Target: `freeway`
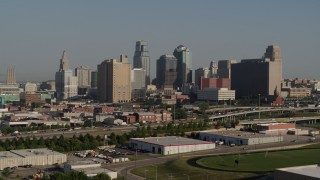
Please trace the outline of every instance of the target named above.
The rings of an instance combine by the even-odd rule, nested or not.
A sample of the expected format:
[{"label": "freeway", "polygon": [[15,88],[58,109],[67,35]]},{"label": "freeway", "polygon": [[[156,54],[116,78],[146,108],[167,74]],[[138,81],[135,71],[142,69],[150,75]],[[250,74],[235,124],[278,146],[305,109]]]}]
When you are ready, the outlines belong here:
[{"label": "freeway", "polygon": [[311,110],[315,110],[320,111],[320,108],[318,107],[311,107],[313,108],[307,107],[303,107],[305,108],[277,108],[273,109],[271,108],[263,109],[255,110],[245,111],[233,113],[232,112],[227,114],[221,115],[214,116],[216,115],[214,115],[209,117],[210,120],[220,119],[232,117],[241,116],[246,116],[248,114],[253,114],[267,112],[284,111],[296,111]]},{"label": "freeway", "polygon": [[241,120],[239,124],[242,125],[258,124],[265,123],[270,123],[283,122],[288,122],[295,123],[301,121],[309,121],[313,123],[316,122],[320,120],[320,116],[314,116],[312,117],[302,117],[284,118],[278,118],[264,119],[246,120]]}]

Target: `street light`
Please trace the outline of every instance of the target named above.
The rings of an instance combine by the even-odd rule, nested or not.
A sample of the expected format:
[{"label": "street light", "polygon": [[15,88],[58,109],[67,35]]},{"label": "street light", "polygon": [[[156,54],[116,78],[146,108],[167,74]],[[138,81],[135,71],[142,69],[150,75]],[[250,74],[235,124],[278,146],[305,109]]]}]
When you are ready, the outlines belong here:
[{"label": "street light", "polygon": [[187,180],[191,180],[190,179],[188,174],[184,174],[186,177],[187,175]]},{"label": "street light", "polygon": [[258,94],[259,98],[258,100],[259,102],[258,106],[259,112],[259,120],[260,118],[260,98],[261,94]]}]

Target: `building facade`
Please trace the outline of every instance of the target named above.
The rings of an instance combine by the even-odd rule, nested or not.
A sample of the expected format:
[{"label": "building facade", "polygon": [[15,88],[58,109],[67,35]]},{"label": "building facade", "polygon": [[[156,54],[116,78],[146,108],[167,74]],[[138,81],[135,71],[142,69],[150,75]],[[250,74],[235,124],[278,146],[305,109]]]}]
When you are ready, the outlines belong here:
[{"label": "building facade", "polygon": [[145,80],[146,80],[145,76],[146,72],[143,68],[133,68],[131,71],[131,82],[132,94],[132,98],[141,98],[141,97],[145,98],[146,92],[146,84]]},{"label": "building facade", "polygon": [[235,100],[235,91],[233,90],[229,90],[226,88],[206,88],[202,90],[199,90],[197,93],[197,98],[198,100],[213,101],[222,101],[231,100]]},{"label": "building facade", "polygon": [[200,85],[200,82],[201,78],[210,78],[211,76],[211,70],[208,70],[210,69],[206,67],[202,67],[195,70],[195,85],[198,86]]},{"label": "building facade", "polygon": [[177,59],[172,55],[162,55],[157,61],[157,73],[156,71],[157,79],[157,87],[158,89],[173,88],[175,89],[177,86]]},{"label": "building facade", "polygon": [[231,89],[231,83],[229,78],[207,78],[201,77],[199,78],[200,82],[199,85],[199,89],[202,90],[206,88],[224,88]]},{"label": "building facade", "polygon": [[245,59],[240,62],[242,63],[231,64],[231,72],[232,76],[231,81],[231,88],[236,91],[237,98],[241,98],[258,96],[260,94],[261,96],[266,98],[274,96],[275,92],[280,92],[282,76],[282,63],[280,50],[279,46],[272,45],[267,48],[264,58],[256,59]]},{"label": "building facade", "polygon": [[219,60],[218,63],[217,77],[220,78],[229,78],[230,80],[231,76],[231,65],[236,63],[236,60]]},{"label": "building facade", "polygon": [[125,54],[120,56],[120,61],[113,59],[103,61],[102,63],[98,65],[98,100],[101,102],[117,103],[120,102],[129,102],[131,99],[131,66],[128,62],[128,58]]},{"label": "building facade", "polygon": [[7,78],[6,83],[9,84],[16,84],[16,77],[15,68],[13,65],[12,67],[8,67],[7,70]]},{"label": "building facade", "polygon": [[63,51],[63,54],[61,59],[60,60],[60,67],[58,73],[57,71],[55,76],[56,90],[56,94],[57,100],[60,100],[69,99],[78,95],[78,81],[77,77],[73,76],[73,72],[72,71],[69,67],[69,64],[67,56],[65,51]]},{"label": "building facade", "polygon": [[87,88],[91,87],[91,71],[92,71],[90,67],[87,67],[82,66],[75,68],[75,75],[78,79],[78,86],[79,88],[83,88],[83,87]]},{"label": "building facade", "polygon": [[180,89],[184,86],[189,83],[192,83],[192,53],[189,48],[186,47],[182,45],[180,45],[174,50],[173,55],[176,57],[177,61],[177,87],[181,88]]},{"label": "building facade", "polygon": [[137,41],[136,43],[134,56],[133,59],[133,68],[141,68],[145,70],[146,71],[145,76],[145,80],[146,86],[150,84],[150,59],[148,47],[148,43],[145,41]]}]

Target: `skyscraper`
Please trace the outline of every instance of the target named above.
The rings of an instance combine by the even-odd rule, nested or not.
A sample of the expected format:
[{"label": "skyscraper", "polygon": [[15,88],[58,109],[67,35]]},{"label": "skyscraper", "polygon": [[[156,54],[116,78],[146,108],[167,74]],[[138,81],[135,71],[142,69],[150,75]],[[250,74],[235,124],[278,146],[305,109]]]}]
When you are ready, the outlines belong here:
[{"label": "skyscraper", "polygon": [[16,80],[15,67],[13,66],[9,67],[8,66],[7,73],[7,79],[6,83],[9,84],[16,84]]},{"label": "skyscraper", "polygon": [[97,88],[97,82],[98,84],[97,79],[97,73],[99,72],[95,71],[92,71],[91,74],[91,88]]},{"label": "skyscraper", "polygon": [[98,72],[98,100],[101,102],[107,102],[114,103],[123,102],[127,102],[131,100],[131,80],[130,76],[131,72],[131,66],[128,62],[128,57],[125,55],[120,55],[120,59],[119,63],[116,59],[105,60],[97,66]]},{"label": "skyscraper", "polygon": [[176,85],[177,81],[177,59],[172,55],[162,55],[157,61],[157,69],[156,73],[157,77],[157,88],[161,89],[168,88],[174,88],[174,89],[178,86]]},{"label": "skyscraper", "polygon": [[218,68],[217,63],[216,63],[213,61],[210,62],[210,68],[209,66],[210,75],[209,73],[210,78],[216,78],[217,76],[217,72]]},{"label": "skyscraper", "polygon": [[75,76],[77,76],[78,80],[78,87],[85,88],[91,87],[91,69],[88,67],[81,66],[76,68],[75,69]]},{"label": "skyscraper", "polygon": [[69,64],[67,56],[65,51],[63,51],[62,57],[60,60],[60,66],[58,72],[57,71],[55,75],[56,91],[56,96],[58,100],[70,99],[71,98],[78,95],[78,81],[77,77],[73,76],[73,73],[71,69],[69,69]]},{"label": "skyscraper", "polygon": [[189,48],[186,47],[182,45],[180,45],[174,50],[173,54],[177,59],[177,85],[180,89],[181,87],[188,83],[192,83],[192,54]]},{"label": "skyscraper", "polygon": [[219,60],[218,63],[218,67],[217,74],[218,78],[229,78],[230,80],[231,76],[231,65],[237,62],[235,61],[237,60]]},{"label": "skyscraper", "polygon": [[133,68],[143,68],[146,72],[145,76],[146,80],[146,84],[145,87],[150,84],[150,59],[148,47],[148,43],[145,41],[137,41],[136,43],[134,56],[133,59]]},{"label": "skyscraper", "polygon": [[145,85],[145,75],[146,71],[144,69],[140,68],[133,68],[131,71],[131,82],[132,94],[132,98],[138,98],[145,97],[146,90]]},{"label": "skyscraper", "polygon": [[267,47],[266,52],[263,58],[253,59],[245,59],[241,60],[241,63],[231,64],[231,75],[232,73],[231,82],[231,88],[236,91],[237,98],[250,97],[261,95],[261,96],[266,98],[270,97],[274,97],[275,91],[279,91],[281,86],[282,74],[282,66],[281,51],[279,46],[272,45]]}]

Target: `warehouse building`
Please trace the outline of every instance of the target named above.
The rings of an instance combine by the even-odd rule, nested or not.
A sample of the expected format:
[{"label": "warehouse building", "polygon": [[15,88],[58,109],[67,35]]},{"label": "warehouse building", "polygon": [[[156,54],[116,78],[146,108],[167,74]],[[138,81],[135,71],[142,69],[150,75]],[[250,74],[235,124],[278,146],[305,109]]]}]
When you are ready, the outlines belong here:
[{"label": "warehouse building", "polygon": [[294,180],[302,180],[300,179],[307,180],[319,180],[320,174],[320,168],[319,164],[315,164],[317,165],[310,165],[302,166],[292,167],[277,169],[274,174],[274,179],[277,180],[287,179]]},{"label": "warehouse building", "polygon": [[228,145],[232,144],[239,145],[251,145],[268,143],[281,142],[283,141],[283,136],[276,136],[264,134],[262,134],[250,132],[240,131],[231,130],[227,131],[206,131],[200,132],[200,138],[201,140],[214,142],[218,141]]},{"label": "warehouse building", "polygon": [[89,177],[93,177],[100,173],[104,173],[108,175],[111,179],[116,179],[117,177],[117,172],[112,171],[101,167],[101,163],[99,163],[92,161],[75,161],[73,162],[68,162],[64,164],[64,172],[68,172],[73,171],[83,172]]},{"label": "warehouse building", "polygon": [[154,153],[166,155],[176,154],[190,152],[204,150],[213,149],[215,148],[215,144],[211,142],[209,142],[198,140],[180,137],[174,136],[167,136],[165,137],[159,137],[137,138],[131,138],[129,144],[130,147],[134,149],[142,150]]},{"label": "warehouse building", "polygon": [[38,149],[28,149],[18,150],[4,151],[0,152],[0,170],[2,170],[7,167],[12,168],[12,167],[33,166],[40,166],[57,164],[61,164],[65,162],[66,162],[66,155],[46,148],[42,148]]}]

